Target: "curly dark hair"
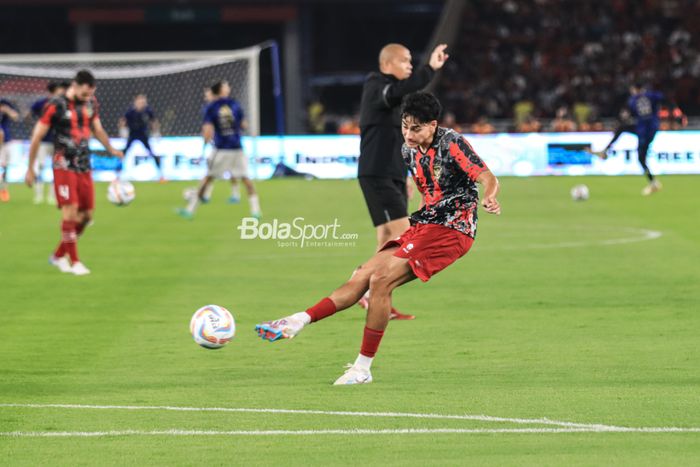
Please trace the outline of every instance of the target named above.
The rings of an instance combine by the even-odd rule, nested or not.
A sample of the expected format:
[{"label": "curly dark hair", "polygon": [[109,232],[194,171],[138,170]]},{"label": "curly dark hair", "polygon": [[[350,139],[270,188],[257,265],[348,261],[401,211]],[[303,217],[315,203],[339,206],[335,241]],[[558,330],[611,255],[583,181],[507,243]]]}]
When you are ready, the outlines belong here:
[{"label": "curly dark hair", "polygon": [[409,116],[421,123],[426,123],[439,119],[442,111],[441,105],[439,101],[433,94],[426,92],[415,92],[405,96],[402,101],[401,114],[402,118]]}]

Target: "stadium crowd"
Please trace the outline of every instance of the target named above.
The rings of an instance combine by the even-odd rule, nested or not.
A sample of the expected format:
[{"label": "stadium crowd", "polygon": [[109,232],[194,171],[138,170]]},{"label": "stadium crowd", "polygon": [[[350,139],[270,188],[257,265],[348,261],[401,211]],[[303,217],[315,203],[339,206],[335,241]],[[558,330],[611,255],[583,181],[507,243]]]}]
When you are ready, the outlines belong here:
[{"label": "stadium crowd", "polygon": [[[688,114],[700,114],[700,24],[696,19],[700,13],[700,2],[692,0],[593,0],[584,2],[552,0],[493,0],[487,2],[471,1],[465,11],[458,43],[450,47],[451,59],[445,67],[438,90],[447,108],[453,111],[457,122],[482,125],[490,119],[508,119],[513,122],[511,131],[554,131],[593,130],[602,128],[601,120],[615,117],[628,99],[628,86],[634,82],[646,83],[665,93],[668,98]],[[671,114],[665,124],[671,128],[679,126],[680,118]]]}]

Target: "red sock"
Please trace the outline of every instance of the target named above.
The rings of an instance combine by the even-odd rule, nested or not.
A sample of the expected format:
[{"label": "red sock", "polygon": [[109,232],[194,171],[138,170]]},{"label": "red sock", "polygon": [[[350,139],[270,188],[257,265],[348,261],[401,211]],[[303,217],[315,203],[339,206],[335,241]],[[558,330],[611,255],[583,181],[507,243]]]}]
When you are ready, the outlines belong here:
[{"label": "red sock", "polygon": [[87,222],[76,223],[76,233],[78,237],[81,236],[87,225]]},{"label": "red sock", "polygon": [[62,246],[64,250],[69,256],[72,263],[79,262],[77,251],[77,243],[76,245],[77,238],[76,227],[76,223],[71,221],[62,221]]},{"label": "red sock", "polygon": [[63,243],[63,241],[62,239],[54,253],[54,257],[56,258],[60,258],[64,256],[66,253]]},{"label": "red sock", "polygon": [[364,333],[360,353],[361,355],[372,358],[374,357],[376,353],[382,338],[384,334],[384,331],[375,330],[367,327],[364,327]]},{"label": "red sock", "polygon": [[323,319],[334,314],[337,310],[335,303],[328,297],[323,299],[315,305],[306,310],[306,313],[311,316],[311,322],[315,322],[319,320]]}]

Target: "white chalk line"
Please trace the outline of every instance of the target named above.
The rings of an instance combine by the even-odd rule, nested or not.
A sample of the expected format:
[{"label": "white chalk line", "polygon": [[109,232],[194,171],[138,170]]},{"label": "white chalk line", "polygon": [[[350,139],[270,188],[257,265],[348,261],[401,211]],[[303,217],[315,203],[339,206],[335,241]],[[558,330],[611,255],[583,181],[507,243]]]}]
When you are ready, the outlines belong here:
[{"label": "white chalk line", "polygon": [[611,429],[624,429],[624,427],[600,424],[589,424],[552,420],[545,418],[533,419],[497,417],[484,415],[457,415],[425,413],[332,411],[296,409],[237,408],[225,407],[194,407],[172,406],[142,406],[120,405],[94,405],[72,404],[32,404],[0,403],[0,408],[65,409],[88,410],[123,410],[134,411],[138,410],[155,411],[204,412],[253,413],[278,414],[313,415],[363,417],[392,418],[432,419],[447,420],[462,420],[522,424],[539,424],[570,428],[598,429],[602,430]]},{"label": "white chalk line", "polygon": [[[546,243],[522,244],[510,245],[497,238],[493,241],[503,243],[497,246],[483,246],[477,241],[474,251],[506,251],[536,249],[534,250],[579,248],[583,247],[620,245],[653,240],[663,237],[663,232],[654,230],[622,227],[620,231],[634,233],[625,237],[608,239],[588,240],[572,242]],[[241,259],[285,259],[289,258],[302,259],[310,259],[334,257],[356,257],[357,253],[334,253],[328,252],[320,253],[314,252],[315,248],[309,246],[308,251],[290,254],[288,253],[243,255],[237,257]]]},{"label": "white chalk line", "polygon": [[487,246],[478,249],[483,250],[512,250],[535,249],[557,249],[576,248],[592,246],[600,246],[617,245],[654,240],[662,237],[663,232],[645,229],[628,228],[624,228],[626,231],[639,233],[635,235],[619,238],[583,241],[540,244],[508,245],[504,245],[496,247],[491,247]]},{"label": "white chalk line", "polygon": [[330,435],[400,435],[423,434],[551,434],[574,433],[700,433],[700,428],[661,427],[633,428],[616,427],[607,429],[599,428],[531,428],[471,429],[447,428],[425,429],[340,429],[316,430],[235,430],[231,431],[209,430],[184,430],[178,429],[145,431],[131,430],[98,431],[86,432],[81,431],[75,432],[62,431],[46,432],[24,432],[20,431],[6,432],[0,432],[0,437],[32,437],[47,438],[52,437],[59,438],[82,437],[147,436],[307,436]]}]

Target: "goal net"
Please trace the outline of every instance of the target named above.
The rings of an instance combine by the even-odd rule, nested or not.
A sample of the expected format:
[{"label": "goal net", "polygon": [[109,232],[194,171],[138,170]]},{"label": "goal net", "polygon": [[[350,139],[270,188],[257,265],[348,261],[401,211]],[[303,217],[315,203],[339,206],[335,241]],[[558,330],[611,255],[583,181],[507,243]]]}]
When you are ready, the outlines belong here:
[{"label": "goal net", "polygon": [[[201,133],[205,88],[220,80],[227,80],[231,87],[231,96],[242,104],[248,125],[247,134],[253,137],[260,135],[260,109],[259,56],[265,44],[232,51],[142,53],[59,54],[37,55],[0,55],[0,98],[10,102],[19,110],[21,119],[11,124],[12,146],[21,146],[29,139],[35,120],[30,113],[31,104],[48,95],[46,89],[49,82],[59,80],[70,80],[79,69],[88,69],[95,75],[97,82],[96,97],[100,105],[100,118],[110,137],[119,137],[119,120],[131,106],[136,95],[145,93],[149,104],[160,124],[160,134],[163,138],[195,136]],[[11,179],[21,172],[22,153],[26,148],[14,147],[10,173]],[[167,167],[169,150],[164,143],[160,149]],[[197,178],[185,175],[170,178]],[[199,141],[199,151],[201,156],[202,145]]]}]

